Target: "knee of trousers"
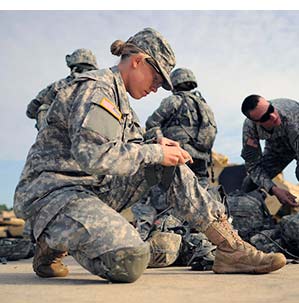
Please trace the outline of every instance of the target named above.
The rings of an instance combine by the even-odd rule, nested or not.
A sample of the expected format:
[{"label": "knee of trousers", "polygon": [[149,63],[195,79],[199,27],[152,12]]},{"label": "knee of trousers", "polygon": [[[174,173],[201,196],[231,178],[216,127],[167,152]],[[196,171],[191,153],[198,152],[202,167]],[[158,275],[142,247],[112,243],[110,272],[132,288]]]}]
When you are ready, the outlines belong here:
[{"label": "knee of trousers", "polygon": [[133,247],[123,248],[105,253],[97,258],[95,266],[96,274],[112,282],[117,282],[130,283],[136,281],[140,277],[147,267],[149,262],[150,256],[150,252],[148,243],[144,243],[137,247]]}]

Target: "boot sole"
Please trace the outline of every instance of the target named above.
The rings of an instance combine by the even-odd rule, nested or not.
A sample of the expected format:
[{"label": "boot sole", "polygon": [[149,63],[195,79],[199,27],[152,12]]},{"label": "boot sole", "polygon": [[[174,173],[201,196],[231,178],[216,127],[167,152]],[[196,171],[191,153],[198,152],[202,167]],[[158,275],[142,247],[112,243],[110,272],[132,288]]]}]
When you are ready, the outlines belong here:
[{"label": "boot sole", "polygon": [[60,272],[53,273],[49,272],[45,273],[47,272],[39,271],[33,264],[33,270],[36,274],[38,276],[42,278],[48,278],[63,277],[67,276],[69,273],[69,271],[67,267],[65,265],[65,268]]},{"label": "boot sole", "polygon": [[218,267],[214,265],[212,269],[214,273],[219,274],[266,274],[277,270],[281,268],[286,265],[286,260],[280,259],[282,260],[274,260],[271,265],[257,266],[258,267],[250,266],[242,265],[242,264],[237,267],[237,264],[233,266],[219,266],[219,268],[216,268]]},{"label": "boot sole", "polygon": [[70,272],[65,273],[65,272],[60,274],[50,275],[45,274],[37,271],[33,271],[37,274],[36,275],[42,278],[49,278],[62,277],[66,277],[69,273]]}]

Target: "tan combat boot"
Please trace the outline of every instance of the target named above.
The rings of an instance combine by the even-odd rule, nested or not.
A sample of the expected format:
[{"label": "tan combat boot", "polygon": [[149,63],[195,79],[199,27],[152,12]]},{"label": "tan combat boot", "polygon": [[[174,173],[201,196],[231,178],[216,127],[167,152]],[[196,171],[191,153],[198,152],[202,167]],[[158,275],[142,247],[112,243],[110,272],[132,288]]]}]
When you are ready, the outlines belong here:
[{"label": "tan combat boot", "polygon": [[58,277],[63,277],[67,276],[69,272],[67,267],[61,261],[62,258],[67,255],[67,253],[51,249],[48,245],[45,240],[45,236],[43,235],[38,239],[33,260],[33,269],[35,273],[39,276],[43,278]]},{"label": "tan combat boot", "polygon": [[268,273],[277,270],[286,265],[286,259],[284,255],[280,253],[270,253],[268,254],[258,250],[247,242],[243,241],[229,223],[225,216],[217,221],[215,221],[209,225],[205,233],[208,238],[213,244],[217,245],[215,260],[212,270],[216,273]]}]

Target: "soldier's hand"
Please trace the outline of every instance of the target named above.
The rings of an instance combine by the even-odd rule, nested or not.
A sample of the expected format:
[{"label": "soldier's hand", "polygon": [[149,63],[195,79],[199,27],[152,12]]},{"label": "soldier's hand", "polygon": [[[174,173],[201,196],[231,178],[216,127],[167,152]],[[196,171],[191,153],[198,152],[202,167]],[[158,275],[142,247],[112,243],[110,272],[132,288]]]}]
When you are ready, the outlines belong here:
[{"label": "soldier's hand", "polygon": [[192,158],[188,152],[177,146],[174,146],[162,145],[163,155],[164,155],[163,160],[161,164],[164,166],[175,166],[184,164],[189,161],[193,162]]},{"label": "soldier's hand", "polygon": [[282,204],[287,204],[294,207],[299,206],[299,205],[296,201],[296,196],[293,195],[288,191],[284,189],[280,188],[276,186],[273,186],[272,188],[272,192]]},{"label": "soldier's hand", "polygon": [[193,160],[191,156],[187,151],[180,147],[180,150],[185,160],[184,164],[185,163],[190,162],[192,165],[193,161]]},{"label": "soldier's hand", "polygon": [[[180,157],[177,157],[174,155],[171,156],[170,163],[174,163],[172,162],[175,161],[174,164],[170,164],[170,165],[161,163],[163,164],[161,165],[167,166],[171,166],[184,164],[188,162],[193,163],[193,160],[190,154],[185,150],[180,147],[179,142],[172,140],[166,137],[162,137],[157,140],[158,144],[162,145],[163,146],[175,147],[179,148],[181,155],[184,159],[184,161],[183,163],[180,159]],[[164,160],[165,158],[165,153],[163,149],[164,155]],[[166,160],[167,162],[168,164],[168,160]],[[174,152],[173,150],[170,151]]]},{"label": "soldier's hand", "polygon": [[157,143],[164,146],[175,146],[179,147],[179,145],[180,147],[179,142],[175,141],[165,137],[161,137],[157,139]]}]

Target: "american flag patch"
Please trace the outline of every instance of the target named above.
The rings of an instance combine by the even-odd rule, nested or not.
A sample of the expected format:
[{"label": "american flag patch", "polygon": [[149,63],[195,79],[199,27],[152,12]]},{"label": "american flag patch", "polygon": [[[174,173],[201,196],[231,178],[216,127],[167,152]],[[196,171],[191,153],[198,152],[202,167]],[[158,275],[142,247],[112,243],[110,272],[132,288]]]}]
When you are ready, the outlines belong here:
[{"label": "american flag patch", "polygon": [[120,121],[122,117],[122,115],[118,108],[117,108],[115,104],[105,97],[103,98],[102,98],[99,104]]}]

